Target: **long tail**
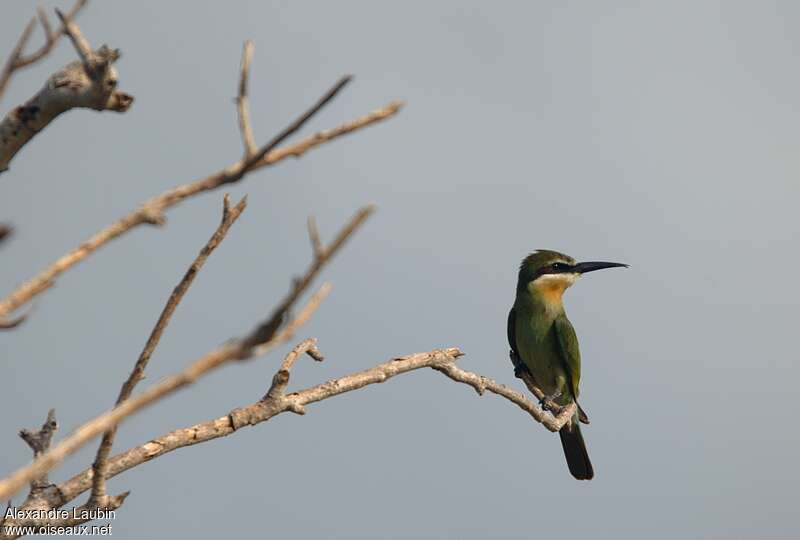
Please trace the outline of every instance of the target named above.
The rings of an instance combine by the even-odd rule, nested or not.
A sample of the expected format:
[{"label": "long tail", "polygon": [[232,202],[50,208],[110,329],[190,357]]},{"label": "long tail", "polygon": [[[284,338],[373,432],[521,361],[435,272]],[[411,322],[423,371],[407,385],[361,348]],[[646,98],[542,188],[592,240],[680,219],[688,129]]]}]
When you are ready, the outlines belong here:
[{"label": "long tail", "polygon": [[589,480],[593,478],[594,474],[592,465],[582,436],[577,417],[568,424],[563,427],[559,432],[560,438],[570,473],[578,480]]}]

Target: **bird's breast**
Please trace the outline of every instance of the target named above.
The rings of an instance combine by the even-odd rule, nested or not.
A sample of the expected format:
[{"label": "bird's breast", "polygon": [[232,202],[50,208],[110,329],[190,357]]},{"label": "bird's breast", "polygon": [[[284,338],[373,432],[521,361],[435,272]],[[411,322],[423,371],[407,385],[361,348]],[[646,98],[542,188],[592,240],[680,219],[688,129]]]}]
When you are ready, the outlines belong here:
[{"label": "bird's breast", "polygon": [[546,394],[553,394],[560,390],[563,391],[566,381],[566,374],[559,356],[560,352],[553,328],[553,319],[545,315],[523,309],[521,313],[517,311],[515,334],[519,354],[523,362],[532,374],[538,385]]}]

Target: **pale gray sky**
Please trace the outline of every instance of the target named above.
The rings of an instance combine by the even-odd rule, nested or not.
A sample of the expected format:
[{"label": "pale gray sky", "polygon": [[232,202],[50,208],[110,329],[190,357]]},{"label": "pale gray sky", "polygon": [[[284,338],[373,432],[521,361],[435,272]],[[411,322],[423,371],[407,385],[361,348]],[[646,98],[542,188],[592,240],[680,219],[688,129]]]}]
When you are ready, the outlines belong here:
[{"label": "pale gray sky", "polygon": [[[252,2],[93,2],[78,21],[93,43],[121,47],[120,86],[137,98],[127,115],[72,112],[59,119],[23,150],[0,180],[0,220],[15,224],[18,234],[0,250],[0,295],[148,197],[227,165],[241,154],[233,104],[240,50],[245,38],[256,41],[251,90],[255,135],[264,142],[346,72],[357,80],[304,131],[332,126],[398,98],[409,104],[396,119],[250,177],[230,192],[249,195],[249,208],[192,287],[151,363],[149,384],[231,337],[243,334],[268,312],[310,258],[304,220],[312,213],[328,236],[360,205],[374,201],[380,210],[325,273],[334,293],[298,337],[317,336],[327,362],[298,362],[291,384],[297,389],[407,353],[457,345],[467,353],[460,365],[520,388],[508,364],[505,325],[520,258],[535,248],[553,248],[580,258],[630,262],[631,270],[591,274],[567,293],[568,311],[582,342],[582,401],[593,421],[584,432],[597,475],[590,484],[570,478],[557,438],[501,398],[483,397],[428,370],[316,405],[303,418],[288,414],[221,440],[176,452],[113,479],[111,491],[133,490],[112,526],[115,538],[290,536],[353,539],[530,537],[773,539],[797,537],[798,411],[795,337],[800,290],[796,284],[800,158],[799,4],[792,2]],[[1,335],[4,369],[0,408],[0,474],[16,469],[31,457],[15,432],[41,423],[49,407],[56,407],[64,434],[112,404],[168,294],[218,222],[222,192],[195,199],[170,213],[166,229],[142,228],[118,240],[60,279],[21,329]],[[262,395],[283,350],[268,358],[223,370],[123,424],[116,446],[121,451],[172,429],[219,416]],[[17,76],[0,104],[3,114],[37,90],[46,76],[75,55],[65,41],[48,61]],[[9,51],[34,7],[29,1],[7,0],[0,9],[0,53]],[[52,474],[63,480],[91,462],[93,443]]]}]

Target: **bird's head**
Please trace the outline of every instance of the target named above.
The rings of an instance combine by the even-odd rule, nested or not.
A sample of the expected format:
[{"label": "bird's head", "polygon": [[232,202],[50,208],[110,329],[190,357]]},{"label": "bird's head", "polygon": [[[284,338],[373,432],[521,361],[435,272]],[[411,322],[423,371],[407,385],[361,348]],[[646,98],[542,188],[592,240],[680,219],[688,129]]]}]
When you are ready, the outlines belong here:
[{"label": "bird's head", "polygon": [[592,261],[588,262],[577,262],[570,256],[552,250],[538,250],[525,258],[520,266],[517,290],[527,291],[536,297],[541,298],[549,304],[560,304],[564,291],[569,287],[583,274],[597,270],[618,267],[628,267],[628,265],[621,263]]}]

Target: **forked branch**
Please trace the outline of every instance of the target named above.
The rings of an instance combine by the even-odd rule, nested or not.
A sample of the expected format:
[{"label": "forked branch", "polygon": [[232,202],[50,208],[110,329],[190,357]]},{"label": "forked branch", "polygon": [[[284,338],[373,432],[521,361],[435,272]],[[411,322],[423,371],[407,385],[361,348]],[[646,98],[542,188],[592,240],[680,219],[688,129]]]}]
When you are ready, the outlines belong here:
[{"label": "forked branch", "polygon": [[[177,286],[173,290],[129,376],[121,388],[115,406],[118,406],[130,397],[137,383],[144,378],[145,369],[176,309],[208,258],[226,236],[228,231],[246,208],[247,202],[245,197],[235,206],[231,208],[229,195],[225,194],[223,201],[222,219],[216,230],[192,263]],[[117,425],[104,434],[93,465],[93,488],[89,503],[99,507],[106,507],[107,499],[105,484],[107,462],[117,430]]]},{"label": "forked branch", "polygon": [[151,199],[88,239],[53,263],[38,274],[20,285],[4,299],[0,300],[0,322],[55,283],[59,276],[112,240],[143,224],[163,224],[165,211],[190,197],[239,181],[248,173],[279,162],[289,157],[298,157],[315,147],[394,116],[402,106],[402,102],[394,102],[369,114],[331,129],[319,132],[297,143],[278,148],[283,141],[297,131],[324,106],[350,81],[350,77],[344,77],[313,106],[253,155],[245,157],[228,167],[211,175],[188,184],[179,186]]},{"label": "forked branch", "polygon": [[[454,364],[462,354],[458,348],[439,349],[391,359],[385,363],[301,390],[287,393],[289,374],[295,361],[303,354],[317,355],[316,340],[310,339],[302,342],[289,353],[273,378],[270,388],[262,399],[247,406],[235,409],[223,416],[192,426],[175,430],[110,458],[108,464],[108,479],[178,449],[230,435],[239,429],[266,421],[283,412],[305,413],[307,405],[375,384],[382,383],[398,375],[424,368],[431,368],[457,382],[471,386],[481,395],[488,391],[506,399],[517,406],[551,431],[556,431],[568,421],[575,409],[566,410],[556,417],[540,408],[536,402],[529,399],[523,394],[478,374],[460,369]],[[48,502],[54,508],[64,505],[91,488],[93,475],[91,467],[59,485]]]},{"label": "forked branch", "polygon": [[207,373],[233,361],[246,359],[267,354],[276,346],[292,338],[297,328],[306,323],[330,290],[330,286],[325,285],[309,300],[304,309],[287,324],[283,323],[290,311],[320,271],[364,222],[372,211],[372,207],[365,207],[357,212],[336,236],[332,243],[324,248],[322,256],[315,256],[305,274],[296,280],[287,296],[278,304],[268,319],[243,338],[230,342],[205,355],[180,372],[164,379],[140,394],[123,401],[114,408],[85,423],[55,447],[41,455],[31,464],[19,470],[0,482],[0,500],[10,497],[29,481],[44,474],[95,437],[111,429],[125,419],[143,408],[192,383]]},{"label": "forked branch", "polygon": [[[133,102],[133,97],[117,89],[118,74],[113,65],[120,57],[119,50],[109,48],[105,45],[94,51],[72,18],[72,14],[83,5],[79,3],[68,16],[56,9],[62,24],[59,36],[63,33],[69,36],[81,60],[69,64],[51,76],[40,91],[24,104],[13,109],[0,123],[0,173],[7,170],[12,159],[30,140],[62,113],[75,108],[88,108],[100,111],[126,112]],[[32,27],[30,24],[0,77],[0,93],[13,71],[29,60],[21,57],[21,49],[28,38]],[[49,30],[49,23],[41,22],[48,33],[48,43],[52,46],[56,39]],[[47,21],[46,17],[40,13],[40,20]]]},{"label": "forked branch", "polygon": [[[47,16],[41,8],[37,8],[37,17],[31,19],[21,35],[0,74],[0,100],[13,74],[18,70],[39,61],[49,54],[64,34],[64,26],[60,27],[56,32],[53,31]],[[37,50],[29,55],[23,54],[34,28],[38,18],[45,36],[45,43]],[[71,21],[86,4],[88,0],[78,0],[64,18]]]}]

